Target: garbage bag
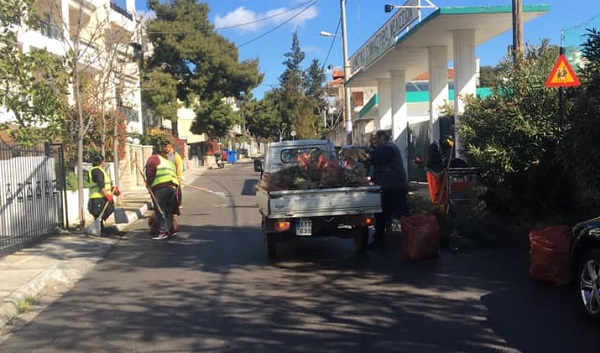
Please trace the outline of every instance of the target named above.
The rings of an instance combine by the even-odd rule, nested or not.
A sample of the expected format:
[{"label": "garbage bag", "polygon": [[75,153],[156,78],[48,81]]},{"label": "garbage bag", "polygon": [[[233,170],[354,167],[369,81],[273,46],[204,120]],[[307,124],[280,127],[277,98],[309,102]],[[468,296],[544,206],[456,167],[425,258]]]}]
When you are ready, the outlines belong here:
[{"label": "garbage bag", "polygon": [[530,265],[529,274],[530,278],[556,285],[563,285],[571,282],[570,261],[570,230],[568,226],[561,225],[559,226],[552,226],[537,230],[533,230],[529,232],[530,248]]},{"label": "garbage bag", "polygon": [[99,217],[97,218],[96,218],[86,230],[88,234],[95,236],[100,236],[101,234],[101,218]]},{"label": "garbage bag", "polygon": [[439,224],[435,215],[427,214],[415,214],[410,216],[401,218],[402,242],[402,259],[405,261],[415,261],[439,257],[440,239],[439,228]]}]

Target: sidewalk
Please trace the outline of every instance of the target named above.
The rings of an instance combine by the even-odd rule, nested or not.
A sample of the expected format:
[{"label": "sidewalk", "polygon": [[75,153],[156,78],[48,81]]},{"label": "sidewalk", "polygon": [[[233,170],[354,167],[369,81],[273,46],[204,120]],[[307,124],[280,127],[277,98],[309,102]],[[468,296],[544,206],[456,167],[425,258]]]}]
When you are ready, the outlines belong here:
[{"label": "sidewalk", "polygon": [[[66,288],[71,287],[80,279],[99,261],[104,257],[112,245],[118,241],[118,236],[104,237],[95,237],[87,235],[81,230],[70,232],[62,232],[58,234],[51,235],[44,240],[32,246],[13,253],[0,258],[0,329],[8,323],[27,307],[32,300],[48,285],[52,283],[58,283]],[[151,206],[151,199],[146,189],[142,187],[139,189],[123,192],[118,201],[114,216],[110,217],[106,223],[107,228],[111,226],[120,232],[124,231],[134,222],[143,217]],[[203,166],[191,166],[184,173],[185,182],[190,183],[208,168]]]}]

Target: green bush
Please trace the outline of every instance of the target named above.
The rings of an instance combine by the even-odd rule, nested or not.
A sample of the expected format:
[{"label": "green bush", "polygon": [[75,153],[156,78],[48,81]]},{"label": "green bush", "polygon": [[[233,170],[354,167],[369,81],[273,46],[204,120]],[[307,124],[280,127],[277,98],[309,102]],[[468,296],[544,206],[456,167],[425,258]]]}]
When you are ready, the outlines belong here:
[{"label": "green bush", "polygon": [[565,142],[561,158],[576,175],[579,184],[589,198],[596,199],[596,204],[600,198],[600,145],[597,140],[600,134],[600,32],[591,28],[586,36],[587,41],[582,46],[582,54],[586,63],[577,74],[581,82],[581,86],[567,91],[567,96],[574,101],[574,108],[566,120],[566,131]]},{"label": "green bush", "polygon": [[[70,171],[66,173],[67,190],[74,191],[78,190],[78,182],[76,173],[72,171]],[[89,188],[94,184],[90,182],[88,170],[84,170],[84,183],[83,188]]]},{"label": "green bush", "polygon": [[[558,158],[558,151],[563,144],[564,134],[563,121],[559,113],[559,97],[556,90],[545,88],[545,81],[558,56],[558,48],[543,41],[540,47],[527,47],[522,59],[515,64],[511,57],[499,66],[497,82],[492,88],[492,95],[484,99],[469,98],[464,111],[457,124],[457,130],[462,139],[464,152],[471,164],[478,167],[481,174],[479,179],[488,190],[483,198],[489,210],[503,214],[514,214],[529,218],[533,218],[556,212],[563,212],[574,206],[573,178],[572,173]],[[573,103],[565,102],[563,109],[567,115]]]}]

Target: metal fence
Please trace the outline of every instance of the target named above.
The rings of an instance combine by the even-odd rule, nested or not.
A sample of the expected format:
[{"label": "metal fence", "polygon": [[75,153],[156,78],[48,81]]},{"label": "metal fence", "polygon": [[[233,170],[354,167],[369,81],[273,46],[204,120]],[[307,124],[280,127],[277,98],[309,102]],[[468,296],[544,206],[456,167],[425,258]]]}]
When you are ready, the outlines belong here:
[{"label": "metal fence", "polygon": [[23,148],[19,146],[0,145],[0,256],[24,247],[54,232],[65,224],[66,218],[64,194],[64,158],[62,146],[48,144],[37,148]]}]

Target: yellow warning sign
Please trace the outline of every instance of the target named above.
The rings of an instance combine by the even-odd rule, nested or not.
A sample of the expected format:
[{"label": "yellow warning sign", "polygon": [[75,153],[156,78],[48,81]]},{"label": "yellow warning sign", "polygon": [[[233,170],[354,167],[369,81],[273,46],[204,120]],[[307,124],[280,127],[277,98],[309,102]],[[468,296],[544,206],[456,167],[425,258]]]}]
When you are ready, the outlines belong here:
[{"label": "yellow warning sign", "polygon": [[560,87],[579,86],[580,82],[567,60],[564,54],[561,54],[558,59],[553,68],[551,73],[546,82],[545,87]]}]

